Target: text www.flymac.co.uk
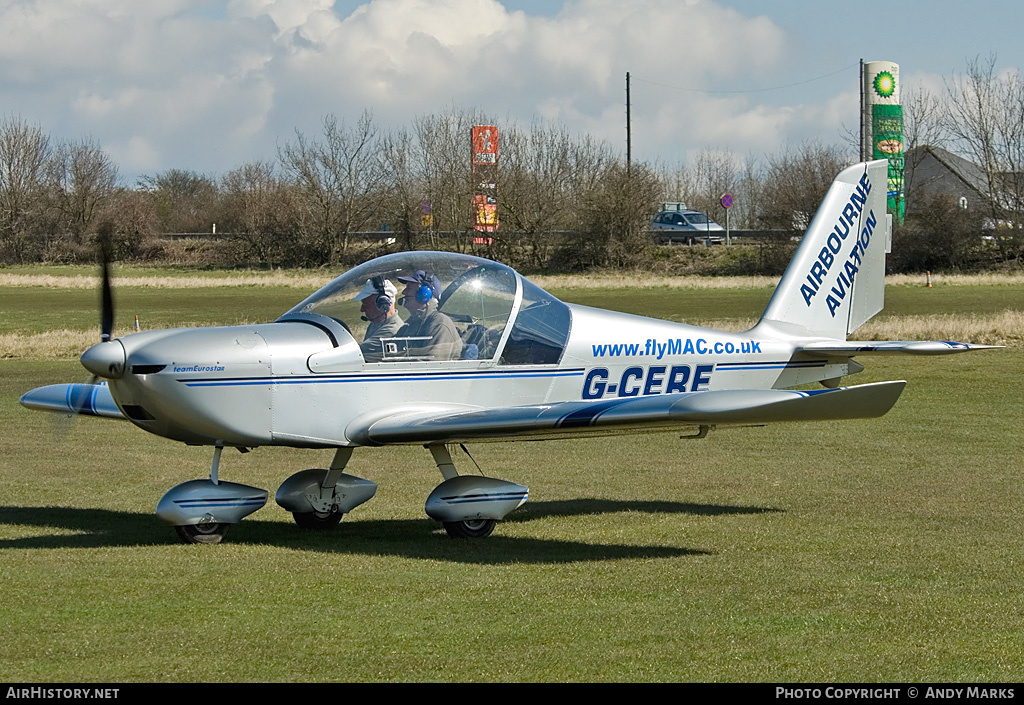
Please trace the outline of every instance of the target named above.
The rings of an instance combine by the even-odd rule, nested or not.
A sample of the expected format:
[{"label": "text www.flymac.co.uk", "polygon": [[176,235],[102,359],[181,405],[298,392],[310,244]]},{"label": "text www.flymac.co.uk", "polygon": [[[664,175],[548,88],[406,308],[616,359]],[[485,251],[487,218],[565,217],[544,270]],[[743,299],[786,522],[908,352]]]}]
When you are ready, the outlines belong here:
[{"label": "text www.flymac.co.uk", "polygon": [[668,355],[742,354],[761,353],[760,341],[751,340],[745,341],[709,341],[703,338],[677,338],[664,341],[649,339],[642,343],[620,343],[592,344],[592,353],[594,357],[629,357],[652,356],[659,360]]}]

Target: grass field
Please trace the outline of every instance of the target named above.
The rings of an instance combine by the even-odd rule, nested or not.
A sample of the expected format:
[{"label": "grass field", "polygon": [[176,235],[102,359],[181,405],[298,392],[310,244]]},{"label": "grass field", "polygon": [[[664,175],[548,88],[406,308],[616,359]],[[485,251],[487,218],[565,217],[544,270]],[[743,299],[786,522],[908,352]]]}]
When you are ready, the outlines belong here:
[{"label": "grass field", "polygon": [[[42,384],[86,378],[76,360],[56,354],[0,360],[0,634],[0,678],[17,681],[1018,681],[1024,669],[1023,536],[1024,354],[1019,331],[1003,331],[1010,348],[947,358],[875,358],[851,383],[907,378],[908,388],[892,412],[878,420],[723,430],[697,442],[666,434],[558,442],[472,445],[469,451],[487,474],[529,485],[532,498],[484,541],[451,541],[423,512],[423,500],[440,479],[428,453],[419,447],[358,450],[350,471],[379,483],[378,495],[327,534],[301,532],[273,502],[238,525],[220,546],[183,545],[152,515],[157,499],[175,483],[207,475],[211,450],[181,446],[118,422],[81,418],[70,429],[16,404],[21,392]],[[146,327],[271,320],[307,294],[291,286],[158,288],[119,287],[119,328],[138,314]],[[771,293],[765,286],[666,290],[551,286],[563,299],[680,320],[746,321],[756,318]],[[0,334],[35,335],[55,327],[94,332],[96,293],[88,289],[0,286]],[[890,286],[885,319],[953,313],[966,318],[1024,311],[1024,283],[924,287]],[[265,447],[248,454],[225,453],[220,477],[271,489],[296,470],[329,463],[330,453]]]}]

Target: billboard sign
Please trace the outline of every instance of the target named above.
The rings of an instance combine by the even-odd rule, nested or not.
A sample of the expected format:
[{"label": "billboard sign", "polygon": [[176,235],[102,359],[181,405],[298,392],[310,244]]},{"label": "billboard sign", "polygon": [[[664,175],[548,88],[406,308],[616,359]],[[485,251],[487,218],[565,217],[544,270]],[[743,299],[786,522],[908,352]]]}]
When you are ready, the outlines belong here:
[{"label": "billboard sign", "polygon": [[473,126],[472,131],[472,137],[473,165],[496,165],[498,154],[498,131],[496,126]]},{"label": "billboard sign", "polygon": [[871,130],[871,158],[888,160],[887,208],[901,223],[905,213],[904,190],[904,135],[903,110],[900,101],[899,65],[885,60],[864,63],[864,89],[866,118]]},{"label": "billboard sign", "polygon": [[481,232],[496,232],[498,228],[497,197],[498,169],[498,130],[496,126],[489,125],[485,126],[473,126],[471,133],[471,159],[474,182],[474,191],[472,205],[472,221],[474,230]]}]

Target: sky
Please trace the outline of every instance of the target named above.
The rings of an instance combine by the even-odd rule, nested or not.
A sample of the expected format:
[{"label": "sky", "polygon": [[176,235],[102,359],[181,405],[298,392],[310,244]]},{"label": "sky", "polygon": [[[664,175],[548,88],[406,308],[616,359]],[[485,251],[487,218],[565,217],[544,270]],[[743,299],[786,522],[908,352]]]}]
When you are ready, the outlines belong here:
[{"label": "sky", "polygon": [[502,125],[548,121],[605,140],[625,154],[625,73],[631,73],[632,158],[674,166],[709,148],[743,156],[771,154],[810,141],[843,145],[857,128],[859,60],[890,60],[899,64],[903,91],[921,87],[937,92],[972,59],[995,57],[997,70],[1018,70],[1024,63],[1024,3],[988,0],[954,1],[701,0],[146,0],[0,0],[0,119],[20,119],[40,126],[53,140],[95,139],[116,164],[125,185],[175,167],[218,177],[250,161],[275,159],[281,146],[295,139],[296,130],[311,138],[320,134],[325,114],[351,125],[367,110],[382,129],[408,127],[416,117],[458,108],[480,108]]}]

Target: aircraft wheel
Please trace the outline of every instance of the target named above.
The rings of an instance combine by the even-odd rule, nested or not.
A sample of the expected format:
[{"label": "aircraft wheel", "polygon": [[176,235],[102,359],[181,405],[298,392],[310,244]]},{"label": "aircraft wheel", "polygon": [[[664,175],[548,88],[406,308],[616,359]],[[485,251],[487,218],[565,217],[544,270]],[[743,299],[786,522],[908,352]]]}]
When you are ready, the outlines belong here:
[{"label": "aircraft wheel", "polygon": [[493,531],[497,522],[492,519],[477,519],[475,520],[469,520],[450,522],[444,522],[443,525],[448,535],[454,538],[484,538],[490,535]]},{"label": "aircraft wheel", "polygon": [[336,527],[340,522],[344,515],[339,509],[334,508],[329,512],[325,513],[311,512],[293,512],[292,515],[297,525],[301,528],[309,530],[326,530]]},{"label": "aircraft wheel", "polygon": [[226,523],[205,523],[207,524],[179,525],[174,527],[179,537],[183,543],[194,544],[215,544],[220,543],[228,531],[230,524]]}]

